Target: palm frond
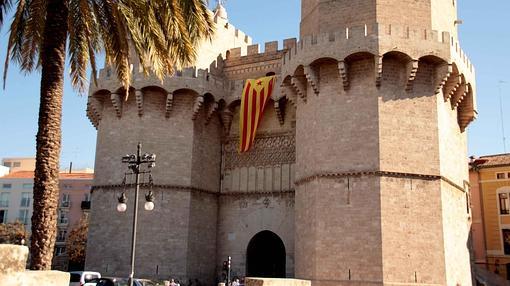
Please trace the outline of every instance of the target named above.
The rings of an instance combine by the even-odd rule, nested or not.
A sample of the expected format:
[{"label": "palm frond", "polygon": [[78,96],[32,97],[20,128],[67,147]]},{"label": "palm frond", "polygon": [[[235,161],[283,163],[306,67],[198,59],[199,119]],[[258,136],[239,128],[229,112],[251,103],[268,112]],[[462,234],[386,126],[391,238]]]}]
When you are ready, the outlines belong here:
[{"label": "palm frond", "polygon": [[24,28],[24,40],[21,49],[22,59],[20,63],[21,69],[27,72],[31,72],[35,67],[39,66],[39,53],[43,38],[43,34],[45,23],[46,15],[47,1],[43,0],[31,0],[29,5],[28,14],[26,25]]},{"label": "palm frond", "polygon": [[68,20],[69,36],[69,44],[68,49],[70,65],[71,82],[73,86],[77,88],[80,93],[84,92],[86,90],[87,78],[86,72],[89,61],[93,64],[93,69],[95,69],[95,61],[90,61],[93,56],[94,51],[90,49],[91,45],[91,38],[95,37],[90,28],[91,20],[93,24],[94,17],[90,10],[92,10],[87,0],[69,0],[69,16]]},{"label": "palm frond", "polygon": [[116,71],[118,79],[122,84],[126,91],[125,98],[127,99],[131,75],[129,63],[129,56],[128,35],[125,28],[125,24],[119,12],[119,5],[116,1],[106,0],[93,0],[93,9],[96,14],[98,29],[101,37],[105,54],[105,58],[106,64],[114,67]]},{"label": "palm frond", "polygon": [[24,29],[26,25],[27,19],[28,11],[30,0],[19,0],[17,8],[10,27],[10,32],[7,47],[6,57],[4,65],[3,84],[3,88],[5,89],[6,82],[9,64],[10,61],[13,61],[17,63],[21,63],[22,59],[22,54],[21,52],[24,39]]},{"label": "palm frond", "polygon": [[4,17],[10,10],[12,6],[12,0],[0,0],[0,28],[2,27],[3,23]]}]

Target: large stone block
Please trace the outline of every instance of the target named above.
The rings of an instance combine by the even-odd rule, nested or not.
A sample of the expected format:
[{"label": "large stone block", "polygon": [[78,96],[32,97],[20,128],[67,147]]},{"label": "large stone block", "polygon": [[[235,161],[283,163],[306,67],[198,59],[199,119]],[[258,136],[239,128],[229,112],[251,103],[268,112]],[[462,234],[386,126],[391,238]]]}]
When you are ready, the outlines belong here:
[{"label": "large stone block", "polygon": [[24,246],[20,246],[7,244],[0,244],[0,258],[1,256],[0,265],[0,275],[7,274],[15,272],[21,272],[25,270],[25,267],[28,256],[28,247]]},{"label": "large stone block", "polygon": [[25,267],[28,255],[28,247],[15,245],[4,244],[0,246],[0,285],[13,286],[66,286],[69,284],[70,274],[65,272],[55,271],[25,271]]},{"label": "large stone block", "polygon": [[246,286],[310,286],[312,282],[308,280],[292,279],[270,278],[246,278]]}]

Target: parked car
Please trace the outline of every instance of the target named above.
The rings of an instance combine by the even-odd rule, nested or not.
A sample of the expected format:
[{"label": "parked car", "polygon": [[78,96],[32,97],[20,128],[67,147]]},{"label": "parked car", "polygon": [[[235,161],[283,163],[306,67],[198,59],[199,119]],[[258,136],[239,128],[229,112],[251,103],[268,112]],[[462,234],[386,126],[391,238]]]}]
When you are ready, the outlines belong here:
[{"label": "parked car", "polygon": [[70,282],[69,286],[83,286],[89,281],[93,279],[100,278],[101,278],[101,274],[99,272],[83,271],[74,271],[70,272]]},{"label": "parked car", "polygon": [[[96,278],[89,281],[82,286],[129,286],[128,282],[128,278],[103,277],[101,278]],[[157,284],[149,280],[143,279],[137,279],[135,278],[133,282],[133,286],[156,286]]]}]

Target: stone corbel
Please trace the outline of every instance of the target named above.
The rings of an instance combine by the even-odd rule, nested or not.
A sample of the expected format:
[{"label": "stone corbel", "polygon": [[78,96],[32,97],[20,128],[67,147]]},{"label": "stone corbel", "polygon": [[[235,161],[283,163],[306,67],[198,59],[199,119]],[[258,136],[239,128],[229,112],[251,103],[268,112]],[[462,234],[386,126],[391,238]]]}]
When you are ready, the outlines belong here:
[{"label": "stone corbel", "polygon": [[205,125],[209,124],[212,117],[217,110],[219,106],[220,105],[216,102],[213,102],[210,106],[208,110]]},{"label": "stone corbel", "polygon": [[95,117],[99,120],[101,120],[102,116],[102,108],[101,104],[98,100],[97,98],[91,97],[90,97],[88,102],[87,105],[90,110]]},{"label": "stone corbel", "polygon": [[451,100],[452,108],[457,108],[462,101],[466,96],[469,91],[469,87],[466,83],[462,83],[456,90]]},{"label": "stone corbel", "polygon": [[122,114],[122,102],[121,97],[120,95],[116,93],[112,93],[111,96],[111,101],[114,108],[116,112],[117,117],[120,118],[121,118]]},{"label": "stone corbel", "polygon": [[221,112],[221,117],[220,117],[223,125],[223,129],[226,136],[227,135],[230,133],[231,126],[233,119],[233,113],[229,110],[227,109]]},{"label": "stone corbel", "polygon": [[306,78],[308,82],[312,88],[315,94],[318,95],[320,91],[319,82],[319,78],[317,74],[317,71],[312,67],[308,65],[306,66],[304,66],[304,73]]},{"label": "stone corbel", "polygon": [[170,114],[172,110],[173,104],[173,93],[171,92],[170,91],[167,95],[166,99],[165,110],[165,117],[168,118],[170,117]]},{"label": "stone corbel", "polygon": [[141,116],[143,115],[143,92],[140,90],[135,90],[135,97],[137,105],[138,111],[138,115]]},{"label": "stone corbel", "polygon": [[296,100],[297,94],[294,88],[288,83],[285,82],[285,81],[281,83],[280,89],[281,95],[289,100],[290,101],[295,103],[293,104],[296,104]]},{"label": "stone corbel", "polygon": [[291,81],[291,85],[294,89],[299,97],[306,101],[307,92],[306,91],[306,85],[304,82],[303,77],[305,76],[292,76]]},{"label": "stone corbel", "polygon": [[342,80],[342,82],[344,90],[346,90],[348,89],[350,84],[348,74],[348,67],[347,63],[344,62],[346,61],[339,61],[338,64],[338,68],[340,77]]},{"label": "stone corbel", "polygon": [[447,82],[453,71],[453,69],[452,64],[446,64],[438,67],[436,71],[436,91],[435,89],[436,94],[439,94],[444,87]]},{"label": "stone corbel", "polygon": [[407,77],[406,90],[407,92],[411,92],[413,90],[414,80],[415,80],[418,69],[418,60],[411,60],[411,61],[407,63]]},{"label": "stone corbel", "polygon": [[451,76],[450,76],[446,83],[443,92],[444,90],[444,101],[446,102],[454,95],[456,91],[460,86],[462,82],[462,79],[460,75],[456,74]]},{"label": "stone corbel", "polygon": [[86,110],[86,113],[93,126],[97,129],[97,128],[99,121],[96,115],[88,103],[88,106]]},{"label": "stone corbel", "polygon": [[376,87],[380,87],[381,85],[382,80],[383,64],[383,57],[381,56],[375,56],[374,60],[375,62],[375,79]]},{"label": "stone corbel", "polygon": [[466,94],[465,97],[460,103],[457,109],[457,113],[459,126],[461,130],[461,132],[464,132],[468,125],[476,118],[477,114],[477,113],[474,107],[473,100],[473,90],[469,90]]},{"label": "stone corbel", "polygon": [[203,105],[204,101],[204,97],[202,96],[198,96],[195,101],[194,108],[193,106],[193,111],[192,120],[196,120],[196,119],[198,116],[199,112],[201,109]]},{"label": "stone corbel", "polygon": [[280,101],[276,100],[278,101],[274,101],[274,108],[277,115],[277,117],[279,121],[280,125],[284,125],[284,112],[285,112],[284,108],[280,102]]}]

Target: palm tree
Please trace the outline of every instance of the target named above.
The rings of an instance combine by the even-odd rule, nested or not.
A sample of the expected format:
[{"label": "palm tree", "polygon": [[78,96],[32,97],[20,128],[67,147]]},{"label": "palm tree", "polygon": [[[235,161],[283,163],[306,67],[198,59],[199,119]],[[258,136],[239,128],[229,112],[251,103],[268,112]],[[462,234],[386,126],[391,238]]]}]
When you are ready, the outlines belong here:
[{"label": "palm tree", "polygon": [[87,68],[90,64],[95,81],[96,67],[96,54],[104,52],[106,64],[114,67],[119,80],[127,90],[130,83],[130,58],[137,57],[146,74],[151,72],[161,78],[172,73],[174,68],[191,64],[196,56],[196,47],[200,40],[211,37],[213,30],[213,23],[205,0],[15,0],[0,0],[0,27],[11,8],[16,8],[11,24],[4,73],[4,86],[6,81],[7,68],[10,61],[17,63],[23,71],[30,72],[36,69],[41,69],[40,103],[36,144],[36,167],[34,181],[34,201],[32,221],[31,254],[31,270],[50,270],[56,234],[58,191],[59,157],[61,146],[61,128],[63,85],[66,56],[69,57],[72,85],[81,92],[85,91],[87,83]]}]

